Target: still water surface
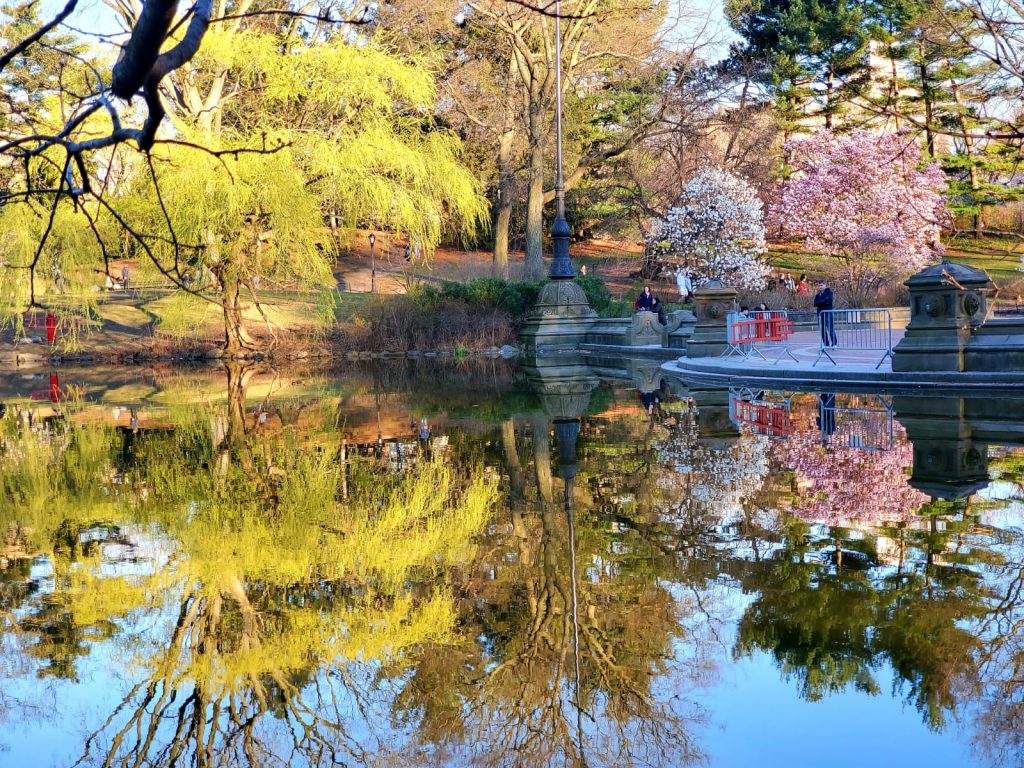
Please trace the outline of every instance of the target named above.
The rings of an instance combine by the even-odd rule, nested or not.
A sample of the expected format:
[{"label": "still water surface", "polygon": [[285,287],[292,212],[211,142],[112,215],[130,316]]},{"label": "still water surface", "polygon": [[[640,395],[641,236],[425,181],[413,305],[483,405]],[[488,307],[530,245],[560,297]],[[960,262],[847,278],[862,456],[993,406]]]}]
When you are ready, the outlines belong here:
[{"label": "still water surface", "polygon": [[0,766],[434,766],[754,766],[1018,766],[1024,762],[1024,454],[1024,400],[696,390],[661,378],[650,365],[606,362],[540,370],[494,364],[379,367],[334,374],[256,370],[63,373],[60,377],[10,375],[0,387],[6,410],[0,422]]}]

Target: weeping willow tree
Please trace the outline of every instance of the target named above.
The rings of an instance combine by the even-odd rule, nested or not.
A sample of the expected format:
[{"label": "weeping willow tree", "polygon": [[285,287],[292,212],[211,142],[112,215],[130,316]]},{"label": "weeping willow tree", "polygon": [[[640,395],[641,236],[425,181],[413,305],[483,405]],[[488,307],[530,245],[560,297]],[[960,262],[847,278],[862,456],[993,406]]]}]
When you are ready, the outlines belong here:
[{"label": "weeping willow tree", "polygon": [[[150,267],[172,277],[179,286],[181,302],[216,301],[223,308],[226,350],[230,356],[253,344],[244,325],[247,306],[261,313],[255,287],[263,280],[325,292],[333,288],[335,229],[365,226],[403,232],[428,255],[444,236],[471,236],[484,221],[486,206],[479,183],[462,162],[459,138],[434,123],[435,86],[429,69],[420,62],[401,58],[374,44],[338,34],[293,35],[291,29],[224,25],[212,28],[191,67],[175,76],[173,127],[184,143],[168,143],[152,151],[151,162],[137,164],[131,183],[129,219],[145,238]],[[330,301],[324,301],[323,321],[331,320]],[[202,279],[208,274],[214,295],[203,290]]]},{"label": "weeping willow tree", "polygon": [[[44,46],[34,46],[0,67],[0,100],[4,105],[0,142],[9,154],[14,147],[25,147],[22,156],[7,154],[0,170],[0,325],[23,331],[26,313],[51,313],[61,320],[93,317],[98,297],[94,287],[101,282],[105,265],[97,259],[97,239],[116,244],[117,234],[110,220],[101,216],[98,202],[84,199],[82,188],[97,177],[100,166],[111,170],[109,150],[73,159],[57,144],[27,148],[33,134],[87,140],[111,130],[111,121],[106,113],[86,115],[72,126],[65,125],[75,112],[72,95],[87,92],[94,82],[95,53],[65,33],[53,33]],[[40,11],[35,3],[18,3],[0,8],[0,37],[8,43],[28,37],[40,26]],[[64,338],[73,343],[82,324],[61,323]],[[77,200],[62,193],[68,185],[75,189]]]}]

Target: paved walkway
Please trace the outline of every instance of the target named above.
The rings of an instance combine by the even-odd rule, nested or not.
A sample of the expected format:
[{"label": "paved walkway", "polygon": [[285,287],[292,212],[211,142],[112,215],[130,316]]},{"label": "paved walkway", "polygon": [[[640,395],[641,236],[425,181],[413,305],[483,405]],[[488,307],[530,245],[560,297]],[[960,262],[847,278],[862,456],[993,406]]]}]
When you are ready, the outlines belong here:
[{"label": "paved walkway", "polygon": [[[817,332],[799,332],[791,337],[789,348],[792,358],[779,348],[762,349],[763,358],[755,353],[744,355],[734,354],[728,357],[681,358],[665,363],[662,370],[685,381],[713,386],[751,386],[802,389],[829,389],[844,387],[873,390],[886,389],[1008,389],[1019,390],[1024,388],[1024,373],[954,372],[893,372],[890,357],[879,364],[885,350],[860,350],[828,349],[835,363],[824,357],[818,360],[820,350]],[[893,329],[893,348],[905,334],[902,329]]]},{"label": "paved walkway", "polygon": [[[878,371],[891,371],[891,358],[886,357],[879,367],[879,362],[885,354],[885,350],[853,350],[830,348],[828,351],[835,364],[823,355],[819,361],[820,347],[818,332],[797,332],[791,337],[789,347],[792,358],[780,347],[770,347],[762,350],[765,359],[753,352],[745,356],[734,354],[727,358],[723,358],[722,362],[736,366],[737,370],[748,370],[752,368],[762,368],[769,370],[781,367],[792,370],[836,369],[873,370],[878,366]],[[896,346],[905,333],[904,329],[894,329],[892,333],[892,346]]]}]

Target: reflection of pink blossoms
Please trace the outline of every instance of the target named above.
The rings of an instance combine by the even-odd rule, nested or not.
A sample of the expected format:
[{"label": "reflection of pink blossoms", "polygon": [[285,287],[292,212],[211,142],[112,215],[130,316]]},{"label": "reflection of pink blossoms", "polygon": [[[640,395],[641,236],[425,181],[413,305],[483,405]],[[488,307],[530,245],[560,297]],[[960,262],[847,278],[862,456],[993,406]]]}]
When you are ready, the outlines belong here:
[{"label": "reflection of pink blossoms", "polygon": [[856,520],[871,524],[914,520],[917,511],[929,498],[909,485],[906,469],[912,464],[912,447],[901,434],[891,451],[872,451],[835,445],[823,447],[817,430],[795,432],[791,438],[774,444],[775,457],[783,467],[795,473],[796,496],[792,512],[805,520],[835,525],[845,521]]}]

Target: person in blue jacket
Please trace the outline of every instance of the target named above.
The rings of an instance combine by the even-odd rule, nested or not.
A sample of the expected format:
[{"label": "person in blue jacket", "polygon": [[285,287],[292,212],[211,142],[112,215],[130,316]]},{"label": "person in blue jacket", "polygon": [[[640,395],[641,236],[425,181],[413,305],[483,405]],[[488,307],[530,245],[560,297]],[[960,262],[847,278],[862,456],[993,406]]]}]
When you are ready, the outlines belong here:
[{"label": "person in blue jacket", "polygon": [[834,301],[833,292],[826,279],[822,278],[818,280],[818,290],[813,299],[813,304],[817,312],[819,327],[823,346],[837,346],[837,339],[833,315],[827,311],[832,310]]},{"label": "person in blue jacket", "polygon": [[649,285],[644,287],[642,292],[636,301],[635,304],[636,311],[654,311],[654,302],[655,298]]}]

